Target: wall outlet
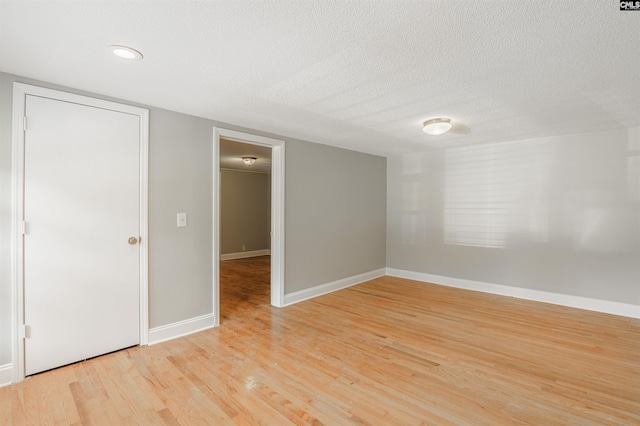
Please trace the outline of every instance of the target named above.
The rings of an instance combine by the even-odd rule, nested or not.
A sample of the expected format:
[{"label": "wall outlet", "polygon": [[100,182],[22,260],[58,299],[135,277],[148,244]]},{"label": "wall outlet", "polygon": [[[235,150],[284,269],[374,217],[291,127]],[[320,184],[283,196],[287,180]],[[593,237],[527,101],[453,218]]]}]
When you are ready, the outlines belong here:
[{"label": "wall outlet", "polygon": [[187,213],[177,213],[177,226],[178,228],[183,227],[187,227]]},{"label": "wall outlet", "polygon": [[244,251],[246,251],[246,245],[244,244],[241,245],[241,250]]}]

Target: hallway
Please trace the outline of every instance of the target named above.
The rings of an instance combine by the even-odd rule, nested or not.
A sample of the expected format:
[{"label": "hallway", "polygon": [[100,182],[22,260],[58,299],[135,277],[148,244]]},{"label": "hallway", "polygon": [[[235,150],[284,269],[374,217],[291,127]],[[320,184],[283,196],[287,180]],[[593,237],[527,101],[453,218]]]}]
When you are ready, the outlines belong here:
[{"label": "hallway", "polygon": [[270,256],[261,256],[248,258],[220,261],[220,297],[221,323],[258,312],[264,307],[270,307]]}]

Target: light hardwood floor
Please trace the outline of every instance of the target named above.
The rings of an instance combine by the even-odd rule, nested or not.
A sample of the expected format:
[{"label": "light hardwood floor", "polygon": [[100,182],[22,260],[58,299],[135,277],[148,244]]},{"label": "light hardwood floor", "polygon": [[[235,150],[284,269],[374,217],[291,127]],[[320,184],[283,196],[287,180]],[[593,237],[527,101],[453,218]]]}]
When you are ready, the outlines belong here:
[{"label": "light hardwood floor", "polygon": [[282,309],[270,308],[268,278],[258,278],[268,263],[267,257],[223,262],[221,327],[149,347],[133,348],[35,376],[22,383],[0,389],[0,425],[23,424],[150,424],[255,425],[315,424],[336,425],[362,424],[381,425],[453,424],[494,425],[511,424],[640,425],[640,321],[632,319],[385,277]]}]

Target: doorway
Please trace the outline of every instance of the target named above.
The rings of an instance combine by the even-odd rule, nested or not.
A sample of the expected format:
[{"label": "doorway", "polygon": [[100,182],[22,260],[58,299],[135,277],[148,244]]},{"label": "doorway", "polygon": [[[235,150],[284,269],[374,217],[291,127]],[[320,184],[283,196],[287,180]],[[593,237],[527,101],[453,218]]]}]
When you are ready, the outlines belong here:
[{"label": "doorway", "polygon": [[271,178],[271,148],[221,139],[220,148],[220,306],[221,322],[226,322],[239,316],[244,316],[270,304],[270,262],[271,198],[270,194]]},{"label": "doorway", "polygon": [[16,83],[14,87],[14,151],[12,224],[13,256],[12,261],[14,349],[14,382],[21,381],[25,376],[135,345],[147,343],[147,194],[148,110],[33,86]]},{"label": "doorway", "polygon": [[214,138],[213,203],[213,299],[215,322],[216,326],[220,324],[220,272],[221,242],[220,238],[221,198],[221,164],[220,151],[221,139],[268,148],[271,150],[271,190],[270,265],[270,302],[272,306],[279,307],[284,306],[284,149],[285,143],[281,140],[220,128],[214,128]]}]

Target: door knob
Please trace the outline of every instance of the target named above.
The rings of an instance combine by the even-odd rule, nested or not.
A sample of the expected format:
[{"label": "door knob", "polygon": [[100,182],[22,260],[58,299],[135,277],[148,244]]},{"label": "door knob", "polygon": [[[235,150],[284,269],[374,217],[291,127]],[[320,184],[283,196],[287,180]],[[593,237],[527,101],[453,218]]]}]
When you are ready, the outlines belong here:
[{"label": "door knob", "polygon": [[131,237],[128,239],[128,243],[131,245],[135,245],[138,241],[139,240],[135,237]]}]

